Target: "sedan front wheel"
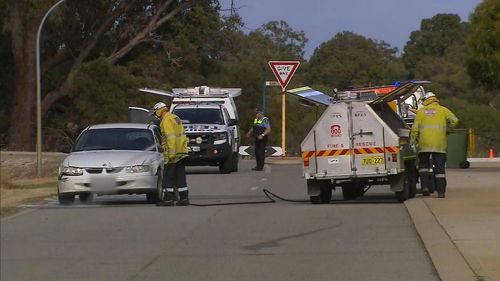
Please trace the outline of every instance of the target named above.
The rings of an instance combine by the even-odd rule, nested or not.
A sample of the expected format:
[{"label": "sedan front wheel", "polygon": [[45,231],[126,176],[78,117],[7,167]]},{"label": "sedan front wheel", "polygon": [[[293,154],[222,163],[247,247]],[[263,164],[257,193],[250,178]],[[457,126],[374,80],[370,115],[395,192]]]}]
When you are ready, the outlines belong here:
[{"label": "sedan front wheel", "polygon": [[74,203],[75,199],[75,195],[73,194],[68,194],[60,193],[58,190],[58,196],[59,204],[62,205],[69,205]]}]

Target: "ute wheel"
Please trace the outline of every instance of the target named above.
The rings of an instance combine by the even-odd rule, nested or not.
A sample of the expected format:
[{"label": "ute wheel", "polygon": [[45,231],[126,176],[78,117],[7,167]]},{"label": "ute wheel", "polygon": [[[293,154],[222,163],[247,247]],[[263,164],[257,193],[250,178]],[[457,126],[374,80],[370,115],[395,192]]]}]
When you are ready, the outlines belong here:
[{"label": "ute wheel", "polygon": [[93,194],[89,192],[87,193],[83,193],[79,194],[79,201],[82,203],[86,203],[84,204],[90,203],[93,199]]},{"label": "ute wheel", "polygon": [[234,172],[238,172],[239,154],[238,152],[234,152],[233,155],[233,169],[232,171]]},{"label": "ute wheel", "polygon": [[233,170],[233,158],[231,154],[230,156],[221,163],[220,162],[219,168],[219,172],[223,174],[228,174],[232,172]]},{"label": "ute wheel", "polygon": [[59,190],[58,193],[58,200],[60,205],[69,205],[74,203],[75,199],[75,195],[73,194],[69,194],[59,193]]}]

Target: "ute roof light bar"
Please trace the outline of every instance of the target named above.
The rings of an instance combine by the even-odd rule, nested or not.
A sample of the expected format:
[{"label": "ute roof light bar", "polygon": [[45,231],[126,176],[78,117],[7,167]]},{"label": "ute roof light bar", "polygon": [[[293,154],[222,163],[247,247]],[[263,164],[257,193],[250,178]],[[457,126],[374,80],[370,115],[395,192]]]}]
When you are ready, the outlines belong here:
[{"label": "ute roof light bar", "polygon": [[205,98],[223,97],[221,98],[230,97],[234,98],[241,95],[241,88],[217,88],[205,86],[198,86],[200,87],[184,88],[173,88],[174,97],[193,97],[200,98],[207,97]]},{"label": "ute roof light bar", "polygon": [[241,88],[216,88],[204,86],[199,87],[185,88],[173,88],[171,92],[163,90],[158,89],[154,89],[144,88],[138,89],[139,91],[172,98],[225,98],[229,97],[233,98],[241,95]]}]

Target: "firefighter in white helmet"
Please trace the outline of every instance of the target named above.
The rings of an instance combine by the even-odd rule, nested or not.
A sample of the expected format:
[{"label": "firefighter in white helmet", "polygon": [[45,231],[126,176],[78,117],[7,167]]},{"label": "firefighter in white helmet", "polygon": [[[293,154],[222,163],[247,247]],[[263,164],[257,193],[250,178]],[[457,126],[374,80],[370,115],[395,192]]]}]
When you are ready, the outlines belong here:
[{"label": "firefighter in white helmet", "polygon": [[431,179],[430,167],[431,157],[434,164],[435,187],[439,198],[444,198],[446,190],[446,182],[445,169],[447,141],[447,135],[451,130],[457,126],[459,121],[455,115],[447,108],[440,105],[438,100],[434,93],[428,92],[421,98],[424,107],[418,110],[413,124],[411,130],[411,143],[417,147],[419,162],[419,173],[421,180],[422,192],[425,197],[430,194],[429,188]]},{"label": "firefighter in white helmet", "polygon": [[[160,126],[162,135],[162,145],[165,162],[163,177],[163,191],[160,195],[158,206],[184,206],[189,205],[188,190],[185,169],[185,159],[188,155],[187,140],[182,123],[179,117],[169,112],[168,108],[165,103],[161,102],[154,105],[153,110],[154,115],[161,120]],[[175,202],[176,198],[175,193],[177,191],[179,195],[179,200]]]}]

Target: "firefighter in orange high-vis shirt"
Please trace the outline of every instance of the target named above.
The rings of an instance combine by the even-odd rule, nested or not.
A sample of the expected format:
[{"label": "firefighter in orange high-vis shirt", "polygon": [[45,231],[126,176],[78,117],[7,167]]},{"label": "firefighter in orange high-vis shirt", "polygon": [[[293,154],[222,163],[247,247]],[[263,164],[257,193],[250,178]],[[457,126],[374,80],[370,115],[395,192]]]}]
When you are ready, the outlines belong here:
[{"label": "firefighter in orange high-vis shirt", "polygon": [[444,198],[446,190],[446,179],[445,172],[447,139],[447,134],[458,125],[459,120],[450,110],[445,107],[440,105],[436,96],[431,92],[427,92],[423,97],[422,102],[424,107],[418,110],[414,123],[411,129],[411,143],[415,145],[418,152],[419,166],[419,172],[423,195],[427,197],[430,193],[429,187],[432,181],[431,172],[431,158],[434,165],[433,169],[435,181],[435,187],[439,198]]},{"label": "firefighter in orange high-vis shirt", "polygon": [[[153,106],[154,115],[161,120],[160,126],[162,135],[162,145],[165,162],[163,177],[163,189],[160,194],[157,206],[184,206],[189,205],[188,190],[185,169],[185,159],[188,155],[187,140],[182,123],[179,117],[169,112],[168,108],[165,103],[159,102]],[[179,199],[176,203],[176,190],[179,195]]]}]

